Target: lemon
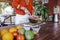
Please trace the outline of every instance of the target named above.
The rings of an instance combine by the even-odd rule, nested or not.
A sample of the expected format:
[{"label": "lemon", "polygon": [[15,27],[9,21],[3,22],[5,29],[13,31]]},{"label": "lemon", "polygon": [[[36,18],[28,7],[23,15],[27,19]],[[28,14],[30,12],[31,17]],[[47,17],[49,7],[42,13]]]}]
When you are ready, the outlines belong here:
[{"label": "lemon", "polygon": [[15,27],[11,28],[10,27],[9,32],[17,32],[17,28],[13,28]]},{"label": "lemon", "polygon": [[23,29],[25,27],[21,25],[16,27],[18,29]]}]

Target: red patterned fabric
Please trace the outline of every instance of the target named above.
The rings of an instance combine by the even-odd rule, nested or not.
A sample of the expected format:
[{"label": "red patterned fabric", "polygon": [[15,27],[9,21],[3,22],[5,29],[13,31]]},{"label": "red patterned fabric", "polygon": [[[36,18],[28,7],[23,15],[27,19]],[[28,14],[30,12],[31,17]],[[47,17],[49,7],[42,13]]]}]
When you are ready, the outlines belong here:
[{"label": "red patterned fabric", "polygon": [[15,12],[18,14],[23,15],[25,15],[25,12],[24,11],[20,9],[17,9],[17,6],[20,5],[20,7],[19,8],[23,7],[22,6],[27,8],[32,15],[34,11],[33,6],[33,0],[29,0],[29,4],[27,6],[25,0],[13,0],[12,5],[13,8],[15,8]]}]

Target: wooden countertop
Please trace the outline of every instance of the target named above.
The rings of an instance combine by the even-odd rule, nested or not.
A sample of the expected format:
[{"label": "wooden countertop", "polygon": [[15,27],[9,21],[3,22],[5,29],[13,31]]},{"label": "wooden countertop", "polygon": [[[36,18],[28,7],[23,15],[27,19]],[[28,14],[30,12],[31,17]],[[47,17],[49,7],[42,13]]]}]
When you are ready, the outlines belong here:
[{"label": "wooden countertop", "polygon": [[42,25],[41,24],[41,28],[39,32],[35,37],[34,40],[60,40],[60,23],[47,22],[46,24]]},{"label": "wooden countertop", "polygon": [[[35,37],[34,40],[60,40],[60,22],[58,23],[48,22],[45,24],[41,25],[41,28],[39,32]],[[3,27],[4,28],[2,29],[9,28],[11,27]],[[1,28],[0,26],[0,31],[2,28],[2,26]]]}]

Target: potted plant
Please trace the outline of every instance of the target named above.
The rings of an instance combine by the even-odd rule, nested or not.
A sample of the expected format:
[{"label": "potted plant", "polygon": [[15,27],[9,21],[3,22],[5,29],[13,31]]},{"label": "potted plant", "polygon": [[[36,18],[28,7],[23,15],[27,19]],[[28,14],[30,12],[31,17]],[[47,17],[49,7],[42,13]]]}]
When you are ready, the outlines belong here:
[{"label": "potted plant", "polygon": [[44,4],[43,5],[41,1],[39,1],[39,5],[36,6],[36,10],[35,13],[42,21],[46,21],[47,20],[49,16],[48,17],[49,11],[49,10]]}]

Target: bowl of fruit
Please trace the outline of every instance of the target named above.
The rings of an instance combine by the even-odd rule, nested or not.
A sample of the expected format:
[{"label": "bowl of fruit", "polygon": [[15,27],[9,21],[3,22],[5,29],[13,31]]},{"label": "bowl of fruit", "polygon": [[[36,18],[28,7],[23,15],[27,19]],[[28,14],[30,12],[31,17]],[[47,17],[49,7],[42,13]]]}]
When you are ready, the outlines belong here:
[{"label": "bowl of fruit", "polygon": [[30,23],[37,23],[38,21],[38,17],[36,16],[31,16],[29,19]]}]

